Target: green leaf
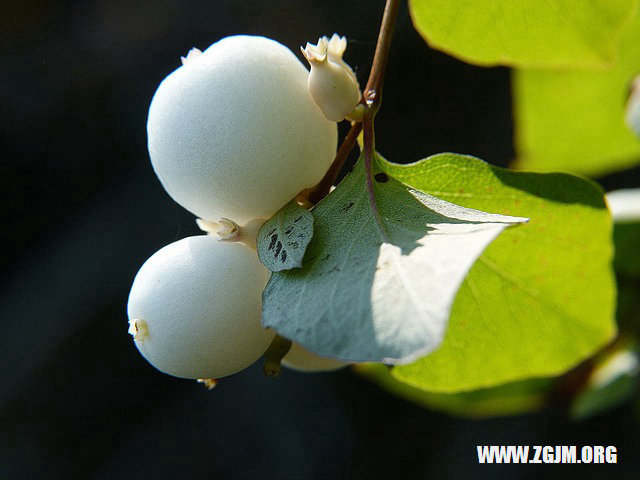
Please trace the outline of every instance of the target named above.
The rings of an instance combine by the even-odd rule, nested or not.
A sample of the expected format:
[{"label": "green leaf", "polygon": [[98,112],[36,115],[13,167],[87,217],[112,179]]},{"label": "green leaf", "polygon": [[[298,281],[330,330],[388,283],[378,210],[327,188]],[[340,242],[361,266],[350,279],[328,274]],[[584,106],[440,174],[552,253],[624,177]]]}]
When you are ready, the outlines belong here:
[{"label": "green leaf", "polygon": [[406,166],[384,163],[384,169],[398,180],[435,196],[467,207],[513,215],[530,217],[530,222],[515,229],[508,229],[489,246],[474,265],[459,291],[451,312],[450,323],[442,346],[432,354],[409,365],[395,367],[391,372],[400,380],[429,391],[452,392],[485,388],[527,378],[559,375],[571,368],[606,344],[616,332],[614,317],[615,285],[612,270],[611,219],[600,188],[593,182],[566,174],[537,174],[511,171],[491,166],[475,158],[452,154],[440,154]]},{"label": "green leaf", "polygon": [[273,328],[281,335],[297,342],[316,354],[346,361],[383,361],[391,363],[406,363],[437,348],[442,339],[456,291],[478,255],[507,225],[527,220],[459,207],[408,187],[382,173],[375,176],[374,191],[379,215],[375,215],[369,201],[362,159],[337,188],[312,211],[315,221],[315,233],[304,257],[302,269],[273,273],[263,295],[263,325]]},{"label": "green leaf", "polygon": [[542,408],[549,392],[555,384],[556,379],[531,379],[507,384],[491,388],[449,394],[428,392],[406,384],[398,380],[391,375],[390,368],[382,364],[365,363],[353,365],[354,370],[384,389],[421,406],[461,416],[474,417],[481,417],[519,414]]},{"label": "green leaf", "polygon": [[262,226],[258,234],[257,243],[258,256],[261,262],[270,270],[274,272],[301,267],[304,254],[313,234],[313,216],[304,208],[299,205],[296,201],[292,200],[280,210]]},{"label": "green leaf", "polygon": [[619,59],[612,68],[600,71],[563,71],[523,70],[514,72],[514,114],[517,157],[515,166],[520,169],[549,171],[560,170],[594,176],[626,168],[640,162],[640,141],[625,123],[625,100],[633,79],[640,71],[640,15],[624,33],[620,49]]},{"label": "green leaf", "polygon": [[631,348],[624,348],[614,352],[599,365],[594,370],[585,389],[573,399],[570,411],[570,415],[575,419],[585,419],[624,403],[630,399],[637,390],[638,382],[639,365],[637,353]]},{"label": "green leaf", "polygon": [[431,46],[468,62],[486,66],[497,65],[536,67],[600,67],[610,63],[614,60],[621,29],[636,12],[637,0],[600,0],[596,2],[586,2],[582,0],[468,0],[464,1],[436,0],[410,0],[409,5],[414,25],[418,31]]}]

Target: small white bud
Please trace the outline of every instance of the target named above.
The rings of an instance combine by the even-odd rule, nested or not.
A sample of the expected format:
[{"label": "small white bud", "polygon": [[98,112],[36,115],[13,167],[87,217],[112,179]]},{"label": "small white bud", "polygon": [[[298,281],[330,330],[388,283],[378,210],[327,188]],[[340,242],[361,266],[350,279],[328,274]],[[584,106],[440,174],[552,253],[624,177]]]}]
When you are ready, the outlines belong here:
[{"label": "small white bud", "polygon": [[181,59],[182,64],[185,65],[192,63],[195,58],[202,54],[202,51],[197,48],[194,47],[188,52],[186,57],[182,56],[180,57]]},{"label": "small white bud", "polygon": [[200,229],[208,234],[215,235],[219,228],[220,228],[220,224],[217,222],[206,220],[199,218],[195,219],[197,225]]},{"label": "small white bud", "polygon": [[221,218],[218,223],[198,218],[197,217],[196,222],[199,228],[209,234],[217,237],[219,241],[228,242],[237,242],[241,243],[252,250],[257,251],[257,237],[261,227],[267,219],[265,218],[257,218],[253,219],[241,226],[229,219],[225,218]]},{"label": "small white bud", "polygon": [[204,385],[207,390],[211,390],[216,387],[216,386],[219,382],[219,380],[215,379],[197,379],[197,383],[200,383]]},{"label": "small white bud", "polygon": [[222,218],[217,222],[196,218],[196,224],[200,229],[208,234],[216,236],[221,241],[236,241],[240,231],[238,224],[226,218]]},{"label": "small white bud", "polygon": [[640,222],[640,189],[621,189],[606,193],[606,201],[615,223],[623,223]]},{"label": "small white bud", "polygon": [[346,118],[358,117],[354,113],[361,96],[359,85],[356,76],[350,66],[343,61],[342,57],[347,45],[346,38],[334,34],[330,39],[323,37],[319,39],[317,45],[307,43],[306,48],[301,48],[303,54],[309,63],[311,68],[308,78],[308,86],[312,97],[327,119],[333,121],[338,122]]},{"label": "small white bud", "polygon": [[144,320],[140,319],[130,319],[129,322],[129,326],[128,333],[132,335],[134,340],[142,342],[148,337],[148,328],[147,324]]},{"label": "small white bud", "polygon": [[639,139],[640,137],[640,75],[633,80],[626,106],[625,119],[627,125]]},{"label": "small white bud", "polygon": [[218,236],[221,241],[234,241],[238,236],[240,228],[236,223],[231,220],[225,218],[221,218],[219,224],[219,228],[216,232]]}]

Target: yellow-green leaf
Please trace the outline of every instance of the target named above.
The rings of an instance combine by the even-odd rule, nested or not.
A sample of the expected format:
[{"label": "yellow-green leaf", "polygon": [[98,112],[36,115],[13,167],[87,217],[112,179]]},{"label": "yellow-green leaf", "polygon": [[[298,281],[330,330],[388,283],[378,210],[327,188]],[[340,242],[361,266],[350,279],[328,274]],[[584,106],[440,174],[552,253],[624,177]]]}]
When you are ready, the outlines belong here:
[{"label": "yellow-green leaf", "polygon": [[637,0],[603,0],[595,1],[573,0],[479,0],[454,1],[447,0],[409,0],[410,10],[415,27],[430,45],[470,63],[488,66],[495,65],[538,67],[572,67],[585,68],[600,67],[612,62],[615,56],[621,29],[635,12],[637,5]]},{"label": "yellow-green leaf", "polygon": [[632,25],[624,31],[618,62],[611,68],[599,71],[553,71],[527,69],[514,72],[514,114],[517,157],[515,166],[522,169],[546,171],[567,171],[594,176],[621,169],[640,163],[640,140],[625,122],[625,105],[629,89],[634,78],[640,71],[640,17],[636,17]]},{"label": "yellow-green leaf", "polygon": [[366,363],[353,365],[354,370],[384,389],[392,393],[421,406],[461,416],[472,417],[482,417],[518,414],[535,410],[541,408],[555,383],[555,379],[546,378],[542,379],[529,379],[496,387],[456,393],[438,393],[428,392],[399,381],[390,373],[390,368],[382,364]]},{"label": "yellow-green leaf", "polygon": [[440,154],[406,166],[382,164],[389,175],[408,185],[447,201],[466,207],[509,215],[530,217],[529,223],[505,231],[487,248],[474,265],[459,290],[452,309],[448,329],[441,347],[433,353],[411,364],[392,368],[392,374],[401,381],[428,391],[452,393],[490,387],[527,378],[560,375],[597,351],[615,335],[615,286],[611,264],[613,251],[611,237],[612,223],[600,188],[592,182],[568,174],[537,174],[511,171],[491,166],[472,157],[450,154]]}]

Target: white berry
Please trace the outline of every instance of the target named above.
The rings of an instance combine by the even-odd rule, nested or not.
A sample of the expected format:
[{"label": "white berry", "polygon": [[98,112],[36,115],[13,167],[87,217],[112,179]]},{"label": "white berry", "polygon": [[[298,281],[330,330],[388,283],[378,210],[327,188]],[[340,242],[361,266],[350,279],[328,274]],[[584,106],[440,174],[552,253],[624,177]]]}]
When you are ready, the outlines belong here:
[{"label": "white berry", "polygon": [[315,354],[306,349],[301,345],[293,341],[291,347],[280,363],[290,369],[302,372],[324,372],[336,370],[344,367],[348,364],[331,358],[322,357]]},{"label": "white berry", "polygon": [[136,276],[129,296],[128,309],[130,332],[140,353],[157,369],[174,376],[195,379],[215,379],[233,374],[251,365],[266,351],[276,333],[261,327],[261,294],[269,276],[268,270],[260,264],[255,253],[239,243],[220,242],[212,236],[204,235],[182,239],[163,248],[146,261]]},{"label": "white berry", "polygon": [[184,65],[173,72],[161,83],[152,100],[147,125],[149,151],[153,167],[164,187],[174,200],[196,215],[206,220],[216,221],[225,217],[242,224],[256,217],[268,218],[299,192],[318,183],[329,167],[336,153],[337,139],[337,125],[325,118],[308,91],[307,84],[308,70],[290,50],[276,41],[257,36],[232,36],[221,40],[202,52],[194,49],[183,60]]}]

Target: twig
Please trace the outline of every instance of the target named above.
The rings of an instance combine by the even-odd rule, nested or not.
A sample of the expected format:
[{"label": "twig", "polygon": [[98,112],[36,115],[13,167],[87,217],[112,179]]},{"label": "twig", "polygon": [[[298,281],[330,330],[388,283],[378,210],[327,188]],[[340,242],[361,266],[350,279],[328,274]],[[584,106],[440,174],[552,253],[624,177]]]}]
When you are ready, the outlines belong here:
[{"label": "twig", "polygon": [[306,200],[314,205],[324,198],[329,192],[341,170],[349,154],[355,145],[358,137],[362,129],[362,123],[356,121],[352,126],[339,148],[335,158],[326,174],[317,185],[309,189],[303,190],[298,196],[299,199]]},{"label": "twig", "polygon": [[391,41],[401,0],[387,0],[380,29],[369,78],[363,94],[363,99],[366,106],[374,110],[374,117],[380,105],[382,99],[381,94],[385,71],[390,49]]}]

